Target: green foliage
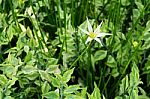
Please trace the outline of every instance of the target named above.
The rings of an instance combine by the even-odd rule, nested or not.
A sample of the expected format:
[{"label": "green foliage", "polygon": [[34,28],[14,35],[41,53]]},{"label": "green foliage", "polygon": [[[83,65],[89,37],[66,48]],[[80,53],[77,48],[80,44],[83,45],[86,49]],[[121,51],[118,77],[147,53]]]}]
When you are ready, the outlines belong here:
[{"label": "green foliage", "polygon": [[[150,46],[150,0],[0,0],[0,99],[149,99],[150,95],[150,52],[149,54]],[[83,33],[81,29],[88,30],[88,24],[85,18],[88,18],[94,30],[103,20],[103,23],[99,32],[113,34],[108,36],[103,36],[99,38],[101,41],[103,46],[94,40],[85,45],[88,35]]]},{"label": "green foliage", "polygon": [[94,89],[91,95],[88,95],[89,99],[101,99],[101,96],[100,91],[96,84],[94,82]]},{"label": "green foliage", "polygon": [[59,94],[56,92],[50,91],[52,92],[44,93],[43,96],[44,97],[47,99],[59,99]]},{"label": "green foliage", "polygon": [[107,51],[101,50],[97,51],[96,52],[94,55],[94,60],[97,61],[102,60],[106,57],[107,53]]},{"label": "green foliage", "polygon": [[[138,68],[134,62],[132,68],[130,75],[129,76],[127,75],[126,74],[125,78],[123,78],[120,85],[120,89],[119,94],[121,99],[123,98],[132,99],[137,99],[138,97],[138,92],[139,92],[138,88],[139,84],[141,84],[142,83],[139,78],[139,72]],[[116,99],[119,98],[118,95]]]}]

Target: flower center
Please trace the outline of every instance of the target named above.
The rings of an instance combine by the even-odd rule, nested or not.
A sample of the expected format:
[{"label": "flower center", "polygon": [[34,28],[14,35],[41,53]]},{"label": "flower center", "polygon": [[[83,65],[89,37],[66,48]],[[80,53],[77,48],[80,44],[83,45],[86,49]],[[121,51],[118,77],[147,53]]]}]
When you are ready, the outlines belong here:
[{"label": "flower center", "polygon": [[89,35],[93,40],[97,35],[96,33],[92,32],[90,32]]}]

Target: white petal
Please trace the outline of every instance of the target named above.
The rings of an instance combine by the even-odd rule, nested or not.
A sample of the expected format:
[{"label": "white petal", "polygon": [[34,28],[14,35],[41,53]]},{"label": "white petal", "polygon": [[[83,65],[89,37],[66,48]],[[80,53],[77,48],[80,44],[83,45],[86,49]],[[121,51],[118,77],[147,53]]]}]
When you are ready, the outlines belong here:
[{"label": "white petal", "polygon": [[85,43],[86,45],[89,41],[94,40],[92,38],[88,37]]},{"label": "white petal", "polygon": [[93,38],[98,42],[99,42],[101,46],[103,46],[99,38]]},{"label": "white petal", "polygon": [[99,33],[98,32],[97,37],[103,37],[107,35],[113,35],[109,33]]},{"label": "white petal", "polygon": [[93,32],[92,26],[89,21],[87,17],[88,30],[89,32]]},{"label": "white petal", "polygon": [[88,34],[89,36],[89,32],[79,27],[80,30],[84,33]]},{"label": "white petal", "polygon": [[94,33],[99,33],[100,32],[100,28],[103,22],[103,20],[98,27],[94,30]]}]

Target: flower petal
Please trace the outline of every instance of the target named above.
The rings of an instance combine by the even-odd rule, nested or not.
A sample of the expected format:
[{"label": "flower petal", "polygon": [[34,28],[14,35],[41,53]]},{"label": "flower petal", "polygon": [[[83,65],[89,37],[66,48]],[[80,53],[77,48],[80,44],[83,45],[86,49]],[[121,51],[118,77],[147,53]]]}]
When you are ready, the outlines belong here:
[{"label": "flower petal", "polygon": [[99,42],[101,46],[103,46],[99,38],[93,38],[98,42]]},{"label": "flower petal", "polygon": [[94,30],[94,33],[99,33],[100,32],[100,28],[103,22],[103,20],[98,27]]},{"label": "flower petal", "polygon": [[109,33],[99,33],[98,32],[97,37],[103,37],[107,35],[113,35]]},{"label": "flower petal", "polygon": [[88,35],[89,35],[89,32],[79,27],[80,30],[84,33]]},{"label": "flower petal", "polygon": [[86,44],[90,41],[94,40],[93,39],[89,37],[88,37],[85,43]]},{"label": "flower petal", "polygon": [[88,30],[89,32],[93,32],[92,26],[89,21],[87,17]]}]

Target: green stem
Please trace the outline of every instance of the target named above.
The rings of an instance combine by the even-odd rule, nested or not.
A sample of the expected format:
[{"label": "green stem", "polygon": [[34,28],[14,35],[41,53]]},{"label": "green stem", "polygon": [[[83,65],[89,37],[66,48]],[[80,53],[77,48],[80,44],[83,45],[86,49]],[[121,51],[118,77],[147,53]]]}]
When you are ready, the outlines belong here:
[{"label": "green stem", "polygon": [[65,42],[65,48],[67,53],[67,42],[66,37],[67,39],[66,34],[67,30],[65,29],[67,29],[66,25],[67,27],[66,18],[66,14],[67,12],[66,11],[67,9],[65,1],[63,5],[64,5],[64,22],[65,34],[65,40],[64,38]]},{"label": "green stem", "polygon": [[90,46],[91,45],[91,41],[89,44],[80,55],[72,64],[69,68],[70,70],[72,68],[81,57],[87,50]]},{"label": "green stem", "polygon": [[63,86],[64,88],[63,84],[61,84],[60,93],[60,99],[63,99],[64,96],[63,91]]},{"label": "green stem", "polygon": [[102,91],[102,95],[104,91],[105,90],[107,85],[110,80],[111,76],[111,74],[110,74],[108,79],[104,86],[103,90]]},{"label": "green stem", "polygon": [[17,24],[17,28],[18,26],[20,30],[19,30],[20,32],[21,28],[18,22],[17,17],[14,6],[13,5],[11,0],[9,0],[10,8],[12,9],[13,21],[14,19],[16,26]]}]

